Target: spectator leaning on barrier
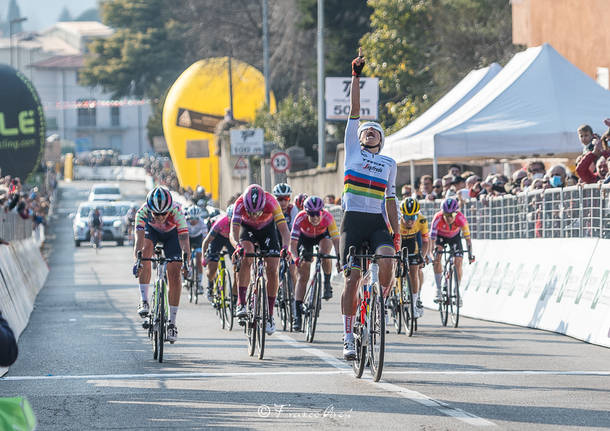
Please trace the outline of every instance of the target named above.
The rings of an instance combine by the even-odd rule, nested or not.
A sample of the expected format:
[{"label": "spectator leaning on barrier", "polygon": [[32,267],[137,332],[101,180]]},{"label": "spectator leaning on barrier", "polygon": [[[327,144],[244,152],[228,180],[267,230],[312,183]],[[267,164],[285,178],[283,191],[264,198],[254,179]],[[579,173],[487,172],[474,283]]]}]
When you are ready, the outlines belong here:
[{"label": "spectator leaning on barrier", "polygon": [[552,188],[556,188],[565,187],[566,183],[566,178],[569,172],[564,166],[558,164],[552,166],[549,170],[547,175],[549,184]]}]

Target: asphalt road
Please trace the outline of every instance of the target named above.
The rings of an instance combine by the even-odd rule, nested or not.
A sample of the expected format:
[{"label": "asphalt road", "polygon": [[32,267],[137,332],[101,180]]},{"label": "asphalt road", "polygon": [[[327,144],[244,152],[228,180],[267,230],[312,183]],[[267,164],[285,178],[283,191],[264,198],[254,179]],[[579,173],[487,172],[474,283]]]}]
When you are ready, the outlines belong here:
[{"label": "asphalt road", "polygon": [[[49,258],[51,272],[39,296],[29,325],[19,340],[20,358],[0,382],[1,396],[26,395],[36,412],[40,430],[129,429],[284,429],[291,427],[422,430],[452,430],[492,427],[517,430],[586,429],[610,429],[610,350],[549,332],[462,318],[459,329],[443,328],[437,312],[427,309],[414,338],[392,333],[388,336],[385,372],[381,381],[375,384],[367,373],[362,380],[355,379],[348,365],[341,358],[341,321],[338,296],[324,303],[314,344],[305,343],[303,334],[278,333],[268,338],[264,361],[248,356],[246,336],[238,328],[230,332],[220,329],[220,323],[207,301],[194,306],[184,294],[178,316],[179,340],[175,345],[166,345],[164,364],[153,361],[149,342],[136,314],[139,292],[131,273],[132,253],[129,247],[117,247],[111,242],[97,254],[89,247],[74,248],[71,233],[71,220],[67,217],[86,196],[90,183],[62,184],[62,197],[50,230],[52,252]],[[125,194],[142,199],[144,191],[140,185],[124,183]]]}]

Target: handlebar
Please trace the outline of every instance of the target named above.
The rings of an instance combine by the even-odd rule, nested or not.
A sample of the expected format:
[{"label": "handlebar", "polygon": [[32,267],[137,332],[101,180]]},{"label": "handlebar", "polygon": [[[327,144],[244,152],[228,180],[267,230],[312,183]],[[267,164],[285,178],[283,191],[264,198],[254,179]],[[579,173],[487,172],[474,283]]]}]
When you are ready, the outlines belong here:
[{"label": "handlebar", "polygon": [[[395,254],[390,256],[377,254],[356,254],[356,246],[350,246],[348,250],[347,261],[347,265],[344,270],[345,276],[349,276],[351,273],[351,268],[355,259],[369,259],[374,262],[380,259],[395,259],[399,261],[404,261],[403,254],[406,249],[405,247],[400,251]],[[402,265],[397,265],[396,273],[396,277],[400,277],[400,266]]]}]

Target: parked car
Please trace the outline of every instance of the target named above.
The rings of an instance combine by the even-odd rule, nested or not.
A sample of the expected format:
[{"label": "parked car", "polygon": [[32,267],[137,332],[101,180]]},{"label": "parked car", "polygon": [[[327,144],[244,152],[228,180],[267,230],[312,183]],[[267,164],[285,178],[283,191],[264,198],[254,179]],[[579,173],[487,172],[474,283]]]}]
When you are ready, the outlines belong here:
[{"label": "parked car", "polygon": [[100,183],[92,186],[89,196],[89,202],[100,201],[117,201],[121,199],[121,193],[120,188],[118,184]]},{"label": "parked car", "polygon": [[73,214],[73,230],[75,246],[79,247],[81,243],[90,241],[89,218],[90,213],[96,208],[100,208],[102,217],[103,230],[102,241],[116,241],[118,246],[123,246],[125,237],[125,227],[124,214],[122,216],[123,208],[130,203],[100,202],[84,202],[79,205],[77,212]]}]

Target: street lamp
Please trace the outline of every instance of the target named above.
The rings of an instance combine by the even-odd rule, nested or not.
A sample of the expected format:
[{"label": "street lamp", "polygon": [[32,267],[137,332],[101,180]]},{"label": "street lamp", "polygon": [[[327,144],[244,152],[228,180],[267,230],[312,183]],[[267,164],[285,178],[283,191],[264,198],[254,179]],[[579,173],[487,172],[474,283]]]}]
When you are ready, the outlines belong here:
[{"label": "street lamp", "polygon": [[19,17],[21,18],[16,18],[9,21],[9,35],[10,65],[13,66],[13,46],[12,42],[13,32],[13,25],[16,24],[21,23],[27,20],[27,17]]}]

